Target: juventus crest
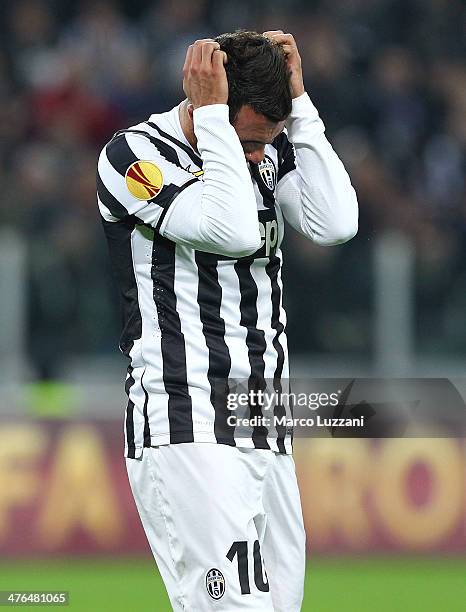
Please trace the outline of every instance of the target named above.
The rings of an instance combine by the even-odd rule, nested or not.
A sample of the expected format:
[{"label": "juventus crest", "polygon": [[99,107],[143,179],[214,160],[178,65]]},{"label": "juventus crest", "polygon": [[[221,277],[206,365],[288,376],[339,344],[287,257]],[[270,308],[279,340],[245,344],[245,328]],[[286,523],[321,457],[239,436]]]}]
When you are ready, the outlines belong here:
[{"label": "juventus crest", "polygon": [[220,599],[223,595],[225,591],[225,580],[223,575],[221,571],[216,568],[213,568],[207,572],[206,577],[206,587],[209,594],[212,598],[216,600]]},{"label": "juventus crest", "polygon": [[273,162],[270,157],[266,155],[263,161],[258,164],[259,173],[263,181],[269,190],[274,191],[276,184],[276,173],[275,166]]}]

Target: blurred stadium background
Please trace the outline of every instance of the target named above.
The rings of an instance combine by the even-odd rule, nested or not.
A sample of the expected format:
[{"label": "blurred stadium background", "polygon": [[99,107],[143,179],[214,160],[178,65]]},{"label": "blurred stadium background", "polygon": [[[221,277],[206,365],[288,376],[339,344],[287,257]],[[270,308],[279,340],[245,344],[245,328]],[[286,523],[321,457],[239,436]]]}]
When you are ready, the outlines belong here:
[{"label": "blurred stadium background", "polygon": [[[465,377],[466,337],[466,245],[465,158],[466,128],[465,7],[461,0],[220,0],[100,1],[18,0],[2,3],[0,47],[0,344],[0,589],[70,590],[72,610],[94,611],[140,609],[164,612],[170,609],[148,551],[129,492],[122,457],[123,376],[126,363],[116,350],[119,332],[118,303],[96,207],[94,178],[97,151],[115,130],[176,105],[182,95],[180,73],[186,47],[192,40],[243,27],[260,31],[281,28],[294,34],[301,52],[307,88],[327,126],[327,134],[348,167],[360,201],[360,234],[348,244],[330,249],[314,247],[289,229],[286,246],[285,291],[294,375],[335,376]],[[408,611],[466,610],[466,440],[463,439],[299,440],[296,453],[309,545],[309,572],[303,611]]]}]

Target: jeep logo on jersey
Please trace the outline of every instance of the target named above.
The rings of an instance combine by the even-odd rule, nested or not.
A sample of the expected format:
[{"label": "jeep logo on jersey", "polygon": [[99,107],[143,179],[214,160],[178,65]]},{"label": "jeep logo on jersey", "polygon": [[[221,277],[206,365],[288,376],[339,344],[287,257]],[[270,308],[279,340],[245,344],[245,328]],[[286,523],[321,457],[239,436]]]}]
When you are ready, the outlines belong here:
[{"label": "jeep logo on jersey", "polygon": [[276,172],[275,167],[270,157],[266,155],[263,161],[258,164],[259,173],[263,181],[270,191],[274,191],[276,184]]},{"label": "jeep logo on jersey", "polygon": [[139,200],[147,200],[156,197],[163,187],[163,175],[159,167],[152,162],[146,161],[136,161],[128,169],[125,176],[126,185],[132,195]]},{"label": "jeep logo on jersey", "polygon": [[[260,248],[254,253],[238,259],[249,261],[253,259],[269,258],[275,256],[279,243],[280,230],[275,207],[270,207],[258,210],[259,228],[261,239]],[[227,256],[217,255],[197,251],[197,257],[202,256],[202,260],[206,265],[210,264],[212,265],[217,261],[221,260],[236,259]]]},{"label": "jeep logo on jersey", "polygon": [[207,572],[206,577],[206,587],[209,594],[213,599],[218,600],[224,595],[225,591],[225,580],[223,574],[217,568],[212,568]]},{"label": "jeep logo on jersey", "polygon": [[268,257],[275,254],[275,247],[277,246],[278,238],[278,228],[277,219],[272,220],[264,222],[266,223],[259,222],[259,226],[261,238],[261,251],[265,246],[265,252],[263,256]]}]

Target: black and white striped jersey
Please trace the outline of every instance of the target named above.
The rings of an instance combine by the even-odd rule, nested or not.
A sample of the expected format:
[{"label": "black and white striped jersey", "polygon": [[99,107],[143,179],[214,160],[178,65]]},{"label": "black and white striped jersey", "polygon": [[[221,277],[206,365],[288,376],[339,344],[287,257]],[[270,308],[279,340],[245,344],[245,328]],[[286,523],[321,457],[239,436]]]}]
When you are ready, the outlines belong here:
[{"label": "black and white striped jersey", "polygon": [[[178,107],[116,134],[103,150],[99,158],[97,182],[98,203],[123,302],[123,329],[119,349],[130,358],[126,381],[125,455],[132,458],[141,456],[143,447],[181,442],[206,442],[269,449],[283,453],[292,452],[292,431],[284,426],[252,426],[248,436],[230,424],[227,396],[232,380],[248,381],[257,390],[269,379],[278,388],[289,376],[281,275],[282,256],[280,248],[284,231],[283,208],[288,219],[299,230],[323,245],[346,240],[353,232],[350,218],[342,235],[343,219],[338,220],[338,232],[332,224],[334,216],[341,215],[341,207],[353,208],[338,190],[352,190],[343,167],[336,170],[347,183],[336,190],[339,200],[329,213],[327,201],[302,200],[302,193],[311,193],[297,168],[296,150],[284,132],[266,147],[264,162],[247,165],[239,140],[228,120],[228,106],[216,105],[195,110],[194,121],[199,153],[189,146],[181,128]],[[324,136],[322,124],[310,101],[303,104],[315,132],[309,154],[322,156],[321,135],[332,152],[324,155],[325,172],[330,164],[340,163]],[[261,407],[249,406],[250,415],[261,415]],[[283,207],[277,196],[283,184]]]}]

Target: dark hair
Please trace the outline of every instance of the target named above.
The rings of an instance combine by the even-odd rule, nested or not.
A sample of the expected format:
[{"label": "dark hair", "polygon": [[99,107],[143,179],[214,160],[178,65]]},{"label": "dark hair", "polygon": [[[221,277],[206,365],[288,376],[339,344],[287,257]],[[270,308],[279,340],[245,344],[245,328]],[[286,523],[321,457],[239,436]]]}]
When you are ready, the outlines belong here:
[{"label": "dark hair", "polygon": [[290,78],[291,74],[287,66],[284,52],[280,46],[257,32],[240,30],[233,33],[220,34],[215,40],[220,43],[220,48],[227,53],[228,61],[225,67],[229,88],[230,122],[234,121],[242,105],[249,105],[255,112],[263,115],[271,121],[276,122],[285,120],[291,112],[292,102],[290,87]]}]

